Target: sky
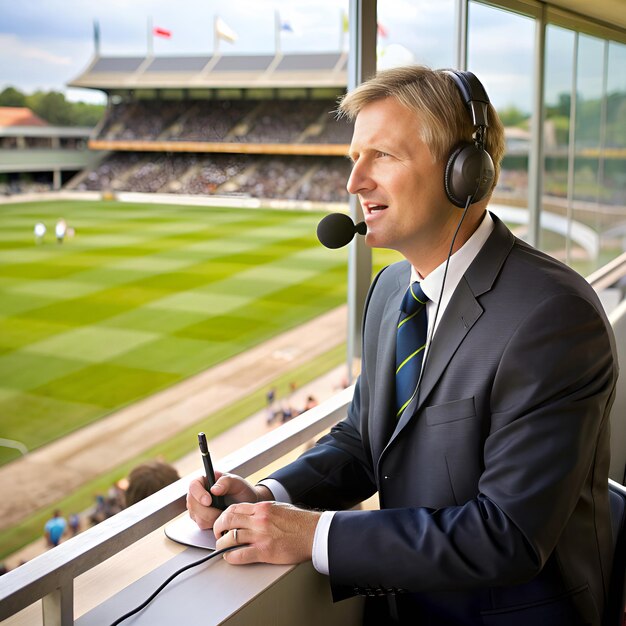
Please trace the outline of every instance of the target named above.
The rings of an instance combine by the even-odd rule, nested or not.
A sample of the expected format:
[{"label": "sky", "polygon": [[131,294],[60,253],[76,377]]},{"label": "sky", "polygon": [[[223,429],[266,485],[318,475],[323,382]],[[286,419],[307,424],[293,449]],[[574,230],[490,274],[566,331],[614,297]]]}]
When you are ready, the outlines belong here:
[{"label": "sky", "polygon": [[[275,46],[275,10],[294,32],[281,34],[282,52],[335,51],[348,43],[342,27],[342,12],[348,12],[348,0],[139,0],[0,0],[0,90],[10,85],[29,94],[39,89],[63,91],[71,101],[104,102],[103,93],[93,90],[67,88],[67,84],[87,67],[94,53],[94,22],[99,23],[101,55],[145,55],[148,47],[148,24],[171,31],[171,38],[152,37],[154,55],[207,55],[213,52],[213,23],[216,15],[238,35],[235,43],[220,41],[221,54],[273,53]],[[515,106],[526,111],[530,110],[532,99],[531,79],[534,26],[531,20],[500,10],[471,3],[469,65],[483,80],[496,107]],[[386,0],[378,3],[378,20],[387,36],[379,35],[379,67],[417,61],[433,67],[452,67],[454,63],[454,0]]]}]

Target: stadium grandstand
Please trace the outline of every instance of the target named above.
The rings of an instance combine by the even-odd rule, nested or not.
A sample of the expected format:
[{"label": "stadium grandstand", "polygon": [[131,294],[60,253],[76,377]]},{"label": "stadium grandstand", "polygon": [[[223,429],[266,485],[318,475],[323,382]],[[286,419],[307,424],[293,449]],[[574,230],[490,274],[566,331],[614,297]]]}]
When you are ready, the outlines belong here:
[{"label": "stadium grandstand", "polygon": [[97,54],[83,73],[71,82],[70,86],[103,90],[108,96],[107,114],[93,132],[88,144],[91,150],[105,152],[99,164],[82,172],[66,185],[68,189],[109,192],[128,191],[272,198],[326,202],[347,202],[345,186],[350,166],[345,157],[352,130],[350,123],[335,118],[334,110],[347,85],[347,54],[343,52],[309,54],[244,55],[193,57],[104,57]]},{"label": "stadium grandstand", "polygon": [[57,190],[79,172],[97,162],[99,156],[86,150],[91,128],[62,127],[52,126],[25,107],[0,107],[0,193],[6,195],[28,191]]}]

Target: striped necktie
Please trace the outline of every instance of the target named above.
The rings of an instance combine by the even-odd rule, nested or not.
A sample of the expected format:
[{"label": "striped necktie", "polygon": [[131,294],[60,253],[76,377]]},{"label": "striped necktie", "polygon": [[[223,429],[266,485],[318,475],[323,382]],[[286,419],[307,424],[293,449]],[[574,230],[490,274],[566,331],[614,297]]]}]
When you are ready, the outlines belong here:
[{"label": "striped necktie", "polygon": [[426,341],[427,330],[426,303],[429,299],[422,290],[418,282],[413,282],[407,290],[401,305],[401,312],[396,335],[396,407],[397,411],[396,418],[399,418],[406,407],[412,399],[416,389],[421,369]]}]

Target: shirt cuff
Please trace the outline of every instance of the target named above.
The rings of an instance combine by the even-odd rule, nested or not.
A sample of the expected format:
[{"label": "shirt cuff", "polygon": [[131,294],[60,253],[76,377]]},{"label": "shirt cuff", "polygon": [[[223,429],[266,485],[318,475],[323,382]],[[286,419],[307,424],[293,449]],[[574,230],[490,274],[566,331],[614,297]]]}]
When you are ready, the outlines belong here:
[{"label": "shirt cuff", "polygon": [[327,511],[322,513],[318,521],[315,532],[312,553],[312,562],[315,569],[320,573],[324,575],[329,575],[328,540],[330,527],[335,511]]},{"label": "shirt cuff", "polygon": [[269,489],[273,496],[275,501],[287,503],[291,504],[292,501],[287,490],[283,487],[281,483],[274,479],[268,478],[257,483],[258,485],[262,485]]}]

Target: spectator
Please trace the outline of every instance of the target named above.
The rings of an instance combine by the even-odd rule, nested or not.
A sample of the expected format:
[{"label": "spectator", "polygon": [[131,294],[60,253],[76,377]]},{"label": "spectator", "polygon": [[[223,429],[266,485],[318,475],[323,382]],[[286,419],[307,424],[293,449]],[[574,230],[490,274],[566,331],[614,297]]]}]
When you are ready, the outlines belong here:
[{"label": "spectator", "polygon": [[123,507],[123,492],[117,484],[113,484],[109,490],[106,497],[100,494],[95,496],[96,502],[94,509],[89,516],[90,522],[95,525],[121,511]]},{"label": "spectator", "polygon": [[80,519],[77,513],[72,513],[69,517],[69,525],[72,537],[79,533],[80,527]]},{"label": "spectator", "polygon": [[267,391],[266,396],[267,409],[266,410],[266,421],[268,425],[272,423],[275,418],[274,404],[276,397],[276,389],[273,387]]},{"label": "spectator", "polygon": [[303,412],[305,412],[313,408],[319,404],[318,400],[312,395],[309,395],[307,398],[306,403],[304,407]]},{"label": "spectator", "polygon": [[157,460],[153,460],[142,464],[134,468],[130,473],[128,479],[128,487],[125,494],[125,501],[127,507],[138,502],[179,479],[180,477],[176,469],[171,465],[165,462]]},{"label": "spectator", "polygon": [[44,528],[46,540],[49,547],[56,547],[60,542],[66,531],[67,525],[66,519],[62,517],[60,510],[55,510],[52,518],[47,521]]}]

